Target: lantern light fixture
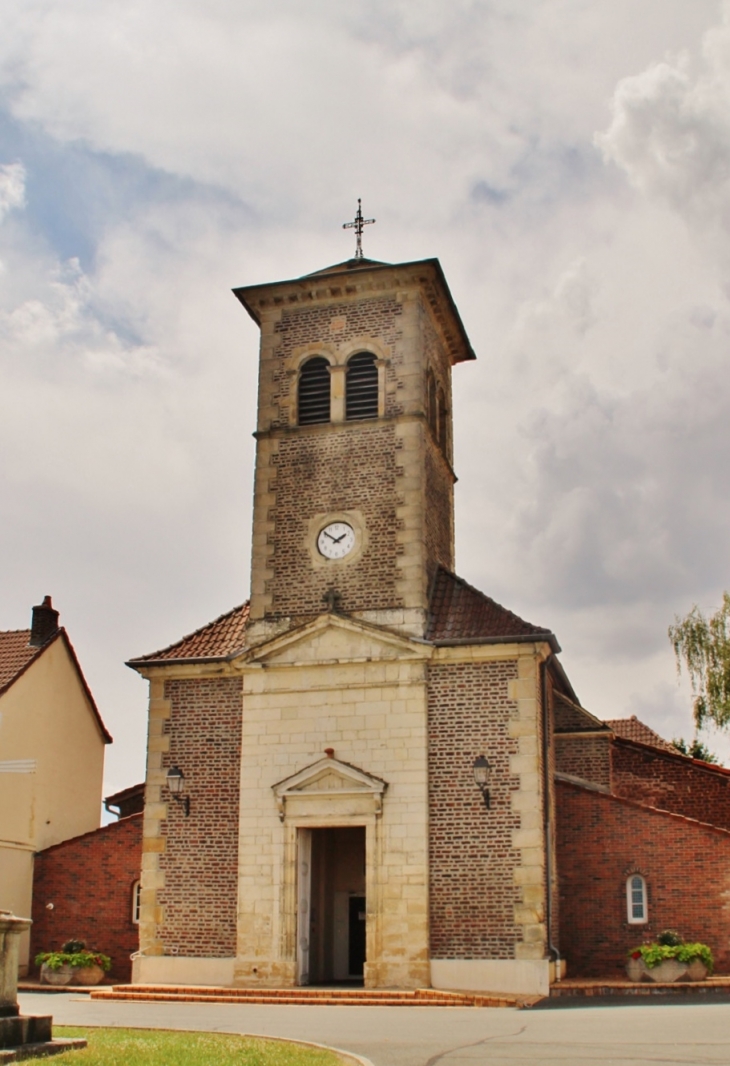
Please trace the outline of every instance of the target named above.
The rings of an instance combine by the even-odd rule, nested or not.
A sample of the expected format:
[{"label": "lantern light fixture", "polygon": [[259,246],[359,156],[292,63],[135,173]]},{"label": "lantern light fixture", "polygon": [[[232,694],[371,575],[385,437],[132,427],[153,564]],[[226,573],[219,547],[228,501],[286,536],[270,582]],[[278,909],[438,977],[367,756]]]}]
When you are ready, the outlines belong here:
[{"label": "lantern light fixture", "polygon": [[476,757],[473,764],[473,774],[475,783],[481,791],[485,806],[488,810],[490,807],[490,799],[489,784],[491,771],[491,767],[487,758],[483,754]]},{"label": "lantern light fixture", "polygon": [[168,770],[166,777],[168,788],[174,801],[183,805],[187,817],[190,813],[190,797],[183,794],[185,787],[185,778],[182,770],[178,766],[174,766]]}]

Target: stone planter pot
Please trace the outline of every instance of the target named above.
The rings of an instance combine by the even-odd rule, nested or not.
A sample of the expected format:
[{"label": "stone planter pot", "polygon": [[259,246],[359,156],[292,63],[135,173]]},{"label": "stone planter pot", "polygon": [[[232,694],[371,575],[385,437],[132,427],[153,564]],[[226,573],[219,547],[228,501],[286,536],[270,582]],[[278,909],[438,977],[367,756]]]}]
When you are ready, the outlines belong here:
[{"label": "stone planter pot", "polygon": [[685,977],[688,969],[687,964],[681,963],[674,958],[664,959],[664,960],[654,967],[648,968],[648,975],[651,980],[658,983],[671,983],[679,980]]},{"label": "stone planter pot", "polygon": [[70,984],[75,971],[71,966],[64,965],[57,969],[51,969],[46,964],[42,964],[40,976],[41,983],[60,986]]},{"label": "stone planter pot", "polygon": [[691,960],[687,967],[686,979],[690,981],[705,981],[708,975],[708,968],[699,957]]},{"label": "stone planter pot", "polygon": [[629,979],[634,982],[640,982],[644,980],[649,980],[647,967],[642,957],[637,958],[629,958],[626,964],[626,972]]},{"label": "stone planter pot", "polygon": [[72,969],[73,977],[70,983],[82,985],[96,985],[104,978],[104,971],[100,966],[94,965],[89,967],[76,968]]}]

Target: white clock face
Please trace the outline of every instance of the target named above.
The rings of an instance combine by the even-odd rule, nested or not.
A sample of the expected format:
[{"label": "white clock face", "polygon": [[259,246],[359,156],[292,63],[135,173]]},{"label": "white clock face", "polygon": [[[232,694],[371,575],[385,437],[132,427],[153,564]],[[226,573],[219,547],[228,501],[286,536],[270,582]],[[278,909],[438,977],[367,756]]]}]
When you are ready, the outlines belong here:
[{"label": "white clock face", "polygon": [[317,545],[319,552],[327,559],[342,559],[350,553],[355,545],[355,531],[347,522],[333,522],[322,529],[317,538]]}]

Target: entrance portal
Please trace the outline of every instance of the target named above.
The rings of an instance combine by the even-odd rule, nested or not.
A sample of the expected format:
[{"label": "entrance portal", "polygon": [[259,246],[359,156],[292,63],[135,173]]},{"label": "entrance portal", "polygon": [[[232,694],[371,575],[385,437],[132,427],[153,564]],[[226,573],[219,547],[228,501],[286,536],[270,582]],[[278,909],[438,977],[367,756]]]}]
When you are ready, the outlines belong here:
[{"label": "entrance portal", "polygon": [[[362,982],[366,948],[365,849],[365,827],[334,827],[299,831],[301,838],[308,834],[311,840],[309,915],[300,906],[299,915],[301,924],[309,923],[308,950],[308,975],[302,968],[301,983]],[[305,875],[300,862],[300,899],[303,895],[301,879]],[[308,851],[310,843],[300,838],[300,844]]]}]

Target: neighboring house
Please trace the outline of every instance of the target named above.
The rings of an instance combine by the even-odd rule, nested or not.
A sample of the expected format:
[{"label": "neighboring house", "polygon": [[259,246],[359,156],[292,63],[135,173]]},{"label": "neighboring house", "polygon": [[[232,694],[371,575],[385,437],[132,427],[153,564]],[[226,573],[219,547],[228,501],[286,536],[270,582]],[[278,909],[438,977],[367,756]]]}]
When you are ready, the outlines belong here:
[{"label": "neighboring house", "polygon": [[[65,629],[58,626],[58,613],[47,596],[42,605],[33,608],[31,630],[0,631],[0,907],[27,918],[31,913],[34,853],[97,827],[100,820],[104,747],[112,740],[103,723]],[[21,973],[28,966],[28,935],[21,941]]]},{"label": "neighboring house", "polygon": [[129,981],[131,976],[131,955],[138,950],[138,932],[142,851],[142,813],[144,805],[144,784],[123,790],[103,800],[108,811],[118,814],[118,821],[49,847],[36,855],[34,872],[31,953],[33,957],[40,951],[56,949],[68,938],[83,939],[89,948],[101,951],[112,958],[112,968],[108,976],[115,981]]},{"label": "neighboring house", "polygon": [[636,718],[606,721],[563,724],[563,735],[556,731],[557,857],[560,887],[560,944],[571,976],[621,977],[628,950],[668,928],[679,930],[686,938],[710,944],[720,973],[730,970],[730,770],[683,755]]}]

